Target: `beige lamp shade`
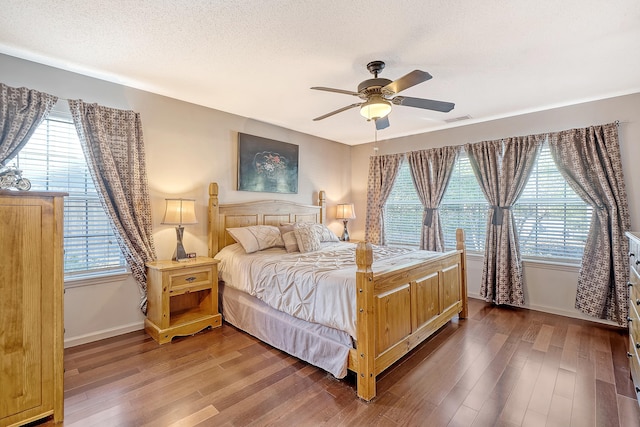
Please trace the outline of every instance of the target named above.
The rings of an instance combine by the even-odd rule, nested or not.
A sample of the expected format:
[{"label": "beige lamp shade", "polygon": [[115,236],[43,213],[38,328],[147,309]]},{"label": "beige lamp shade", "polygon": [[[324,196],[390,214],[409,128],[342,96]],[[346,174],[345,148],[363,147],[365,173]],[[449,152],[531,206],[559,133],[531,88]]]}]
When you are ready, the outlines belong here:
[{"label": "beige lamp shade", "polygon": [[195,199],[166,199],[166,208],[162,224],[176,225],[189,224],[195,224],[198,222],[195,214]]},{"label": "beige lamp shade", "polygon": [[336,219],[356,219],[354,205],[355,204],[351,203],[349,204],[338,204],[336,210]]}]

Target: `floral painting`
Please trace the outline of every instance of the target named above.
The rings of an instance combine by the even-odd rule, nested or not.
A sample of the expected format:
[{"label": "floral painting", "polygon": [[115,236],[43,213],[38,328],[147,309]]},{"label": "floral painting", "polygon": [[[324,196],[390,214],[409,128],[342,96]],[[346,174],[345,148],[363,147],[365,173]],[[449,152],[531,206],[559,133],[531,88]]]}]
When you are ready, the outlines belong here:
[{"label": "floral painting", "polygon": [[238,190],[245,191],[280,193],[298,193],[298,145],[291,144],[251,135],[238,133]]}]

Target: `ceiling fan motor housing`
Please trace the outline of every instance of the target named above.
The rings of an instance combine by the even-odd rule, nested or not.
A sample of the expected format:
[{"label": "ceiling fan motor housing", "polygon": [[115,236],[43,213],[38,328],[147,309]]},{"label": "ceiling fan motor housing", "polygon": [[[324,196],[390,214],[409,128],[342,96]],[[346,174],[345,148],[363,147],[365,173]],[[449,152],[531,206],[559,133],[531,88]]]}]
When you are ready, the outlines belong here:
[{"label": "ceiling fan motor housing", "polygon": [[392,82],[391,80],[383,78],[372,78],[374,79],[369,79],[362,82],[358,85],[358,92],[364,100],[369,95],[377,93],[382,94],[382,88]]}]

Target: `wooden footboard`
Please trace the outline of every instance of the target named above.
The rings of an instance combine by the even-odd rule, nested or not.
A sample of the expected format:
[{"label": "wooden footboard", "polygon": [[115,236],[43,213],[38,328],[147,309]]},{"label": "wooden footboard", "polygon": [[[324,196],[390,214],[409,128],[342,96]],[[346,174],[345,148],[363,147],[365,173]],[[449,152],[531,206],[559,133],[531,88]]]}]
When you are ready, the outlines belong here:
[{"label": "wooden footboard", "polygon": [[457,229],[457,249],[419,263],[413,263],[379,274],[374,273],[372,269],[373,254],[371,244],[359,243],[356,251],[357,273],[357,347],[350,353],[349,368],[357,374],[357,395],[368,402],[376,396],[376,376],[417,346],[455,316],[467,317],[467,300],[464,231]]}]

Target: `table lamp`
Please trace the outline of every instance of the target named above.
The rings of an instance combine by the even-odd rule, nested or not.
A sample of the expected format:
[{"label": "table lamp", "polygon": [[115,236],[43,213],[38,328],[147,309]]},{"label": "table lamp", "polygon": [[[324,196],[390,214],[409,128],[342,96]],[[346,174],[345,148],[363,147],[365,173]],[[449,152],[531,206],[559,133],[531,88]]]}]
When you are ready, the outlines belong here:
[{"label": "table lamp", "polygon": [[195,200],[191,199],[166,199],[166,208],[162,224],[173,225],[177,225],[176,229],[177,243],[176,250],[173,256],[172,260],[177,261],[183,261],[189,259],[183,245],[183,235],[184,229],[183,224],[197,224],[197,221],[195,213]]},{"label": "table lamp", "polygon": [[347,228],[347,224],[349,219],[356,219],[355,213],[354,206],[353,202],[348,204],[338,204],[336,211],[336,219],[343,219],[344,229],[341,239],[343,241],[350,241],[349,234]]}]

